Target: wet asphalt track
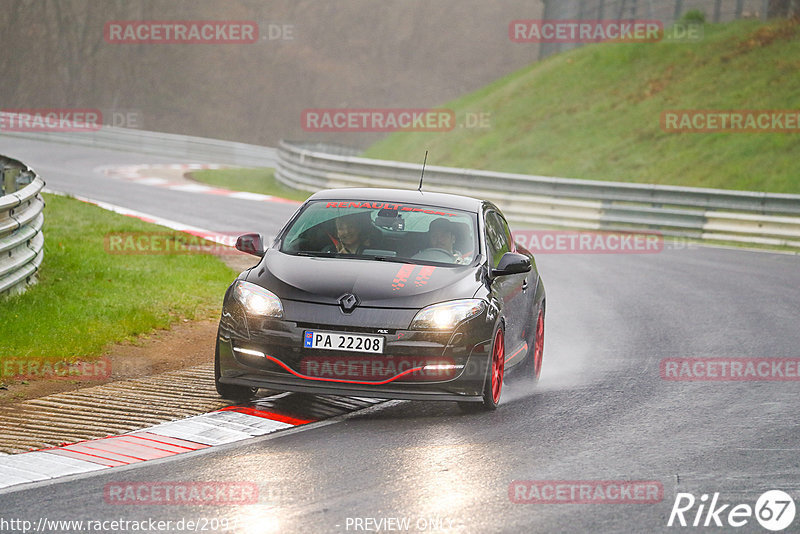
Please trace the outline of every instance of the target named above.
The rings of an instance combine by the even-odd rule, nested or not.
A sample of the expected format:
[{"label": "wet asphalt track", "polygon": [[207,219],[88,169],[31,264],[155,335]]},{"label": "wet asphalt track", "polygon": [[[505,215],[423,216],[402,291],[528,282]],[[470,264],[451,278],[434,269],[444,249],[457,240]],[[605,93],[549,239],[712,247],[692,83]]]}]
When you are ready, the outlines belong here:
[{"label": "wet asphalt track", "polygon": [[[781,489],[800,499],[799,382],[673,382],[660,379],[659,361],[669,357],[800,357],[800,260],[797,256],[700,247],[648,255],[538,255],[537,262],[547,288],[548,301],[544,369],[540,384],[531,391],[523,384],[508,384],[498,412],[464,415],[451,403],[391,402],[336,422],[110,471],[80,478],[74,477],[0,494],[0,518],[186,520],[203,518],[236,521],[235,532],[357,532],[356,519],[409,518],[412,531],[443,532],[653,532],[701,529],[665,527],[676,492],[717,493],[726,504],[753,503],[765,489]],[[178,163],[167,159],[1,137],[0,152],[23,160],[44,176],[50,189],[80,194],[212,230],[258,229],[273,233],[294,207],[172,191],[113,180],[91,172],[99,164]],[[261,504],[242,506],[125,506],[105,504],[102,490],[109,481],[254,481],[260,486]],[[664,485],[664,499],[659,504],[514,504],[508,497],[512,480],[657,480]],[[744,528],[707,528],[715,532],[765,532],[752,518]],[[427,519],[440,520],[438,530],[425,528]],[[784,532],[800,531],[800,517]]]}]

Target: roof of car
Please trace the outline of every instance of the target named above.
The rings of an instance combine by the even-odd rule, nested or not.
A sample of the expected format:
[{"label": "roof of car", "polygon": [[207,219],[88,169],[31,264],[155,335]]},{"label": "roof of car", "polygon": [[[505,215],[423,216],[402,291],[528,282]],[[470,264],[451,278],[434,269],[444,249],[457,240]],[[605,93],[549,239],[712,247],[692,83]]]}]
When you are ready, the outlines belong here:
[{"label": "roof of car", "polygon": [[320,191],[311,196],[308,200],[350,200],[403,203],[412,203],[475,212],[479,212],[483,201],[473,198],[459,195],[412,190],[377,188],[340,188]]}]

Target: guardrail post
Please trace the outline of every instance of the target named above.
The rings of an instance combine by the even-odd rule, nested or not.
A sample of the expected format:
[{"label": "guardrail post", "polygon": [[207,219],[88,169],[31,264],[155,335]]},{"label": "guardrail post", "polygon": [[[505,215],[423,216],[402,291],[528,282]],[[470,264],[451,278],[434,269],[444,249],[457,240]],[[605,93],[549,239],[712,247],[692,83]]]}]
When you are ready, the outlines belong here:
[{"label": "guardrail post", "polygon": [[12,167],[3,167],[3,194],[6,195],[11,194],[17,191],[17,177],[19,174],[19,169]]},{"label": "guardrail post", "polygon": [[32,170],[28,169],[29,170],[19,171],[15,180],[15,190],[18,191],[28,185],[32,183],[36,176],[36,175]]},{"label": "guardrail post", "polygon": [[675,0],[675,4],[674,19],[677,22],[680,18],[682,14],[683,8],[683,0]]}]

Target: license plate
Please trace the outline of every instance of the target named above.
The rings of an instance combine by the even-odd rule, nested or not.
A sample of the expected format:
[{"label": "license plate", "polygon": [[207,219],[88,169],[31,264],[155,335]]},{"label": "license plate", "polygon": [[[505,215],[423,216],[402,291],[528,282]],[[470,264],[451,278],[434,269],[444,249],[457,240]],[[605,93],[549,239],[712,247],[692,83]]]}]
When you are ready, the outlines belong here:
[{"label": "license plate", "polygon": [[344,334],[331,332],[309,331],[304,331],[304,346],[305,348],[363,352],[377,354],[383,354],[384,338],[379,336],[371,336],[356,334]]}]

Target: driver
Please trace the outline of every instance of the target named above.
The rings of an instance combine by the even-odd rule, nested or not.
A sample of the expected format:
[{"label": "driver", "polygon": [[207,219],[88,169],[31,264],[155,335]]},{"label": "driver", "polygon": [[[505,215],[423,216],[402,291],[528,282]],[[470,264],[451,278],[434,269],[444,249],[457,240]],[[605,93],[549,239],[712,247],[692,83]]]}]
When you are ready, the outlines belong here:
[{"label": "driver", "polygon": [[358,213],[341,216],[335,220],[337,239],[333,239],[334,245],[327,247],[323,252],[337,252],[343,254],[351,254],[358,255],[363,253],[364,249],[373,245],[373,230],[370,217],[367,212]]}]

